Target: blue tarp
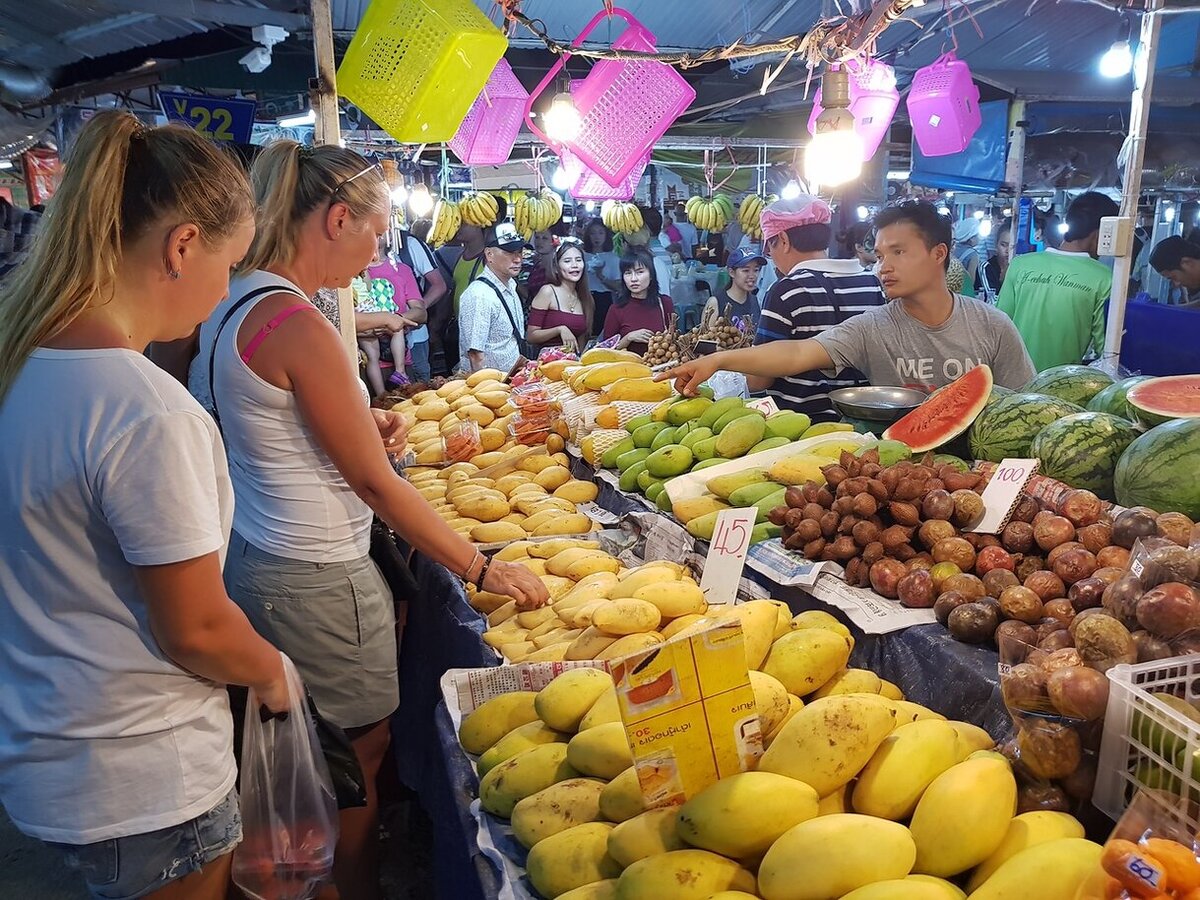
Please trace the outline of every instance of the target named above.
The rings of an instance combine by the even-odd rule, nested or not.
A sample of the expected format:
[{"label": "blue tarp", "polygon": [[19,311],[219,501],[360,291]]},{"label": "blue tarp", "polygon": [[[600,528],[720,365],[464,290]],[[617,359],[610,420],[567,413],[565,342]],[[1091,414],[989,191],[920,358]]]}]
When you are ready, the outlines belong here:
[{"label": "blue tarp", "polygon": [[924,157],[914,139],[912,146],[912,162],[910,180],[914,184],[946,190],[990,194],[995,192],[1004,182],[1007,153],[1008,100],[980,103],[982,124],[965,150],[960,153],[939,157]]}]

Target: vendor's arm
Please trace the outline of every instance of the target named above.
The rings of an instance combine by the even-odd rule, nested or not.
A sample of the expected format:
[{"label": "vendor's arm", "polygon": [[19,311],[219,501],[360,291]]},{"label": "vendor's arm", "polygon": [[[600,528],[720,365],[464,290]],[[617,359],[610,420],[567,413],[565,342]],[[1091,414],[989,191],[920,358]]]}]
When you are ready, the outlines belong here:
[{"label": "vendor's arm", "polygon": [[656,380],[675,379],[677,391],[692,397],[700,385],[718,371],[739,372],[748,376],[756,376],[770,383],[774,379],[816,369],[830,369],[835,367],[830,355],[822,345],[813,339],[777,341],[749,348],[718,352],[670,369],[655,376]]},{"label": "vendor's arm", "polygon": [[423,301],[417,300],[410,300],[403,317],[418,326],[426,323],[428,318],[427,308]]},{"label": "vendor's arm", "polygon": [[404,328],[403,318],[394,313],[384,312],[356,312],[354,316],[356,334],[368,334],[381,330],[395,331]]}]

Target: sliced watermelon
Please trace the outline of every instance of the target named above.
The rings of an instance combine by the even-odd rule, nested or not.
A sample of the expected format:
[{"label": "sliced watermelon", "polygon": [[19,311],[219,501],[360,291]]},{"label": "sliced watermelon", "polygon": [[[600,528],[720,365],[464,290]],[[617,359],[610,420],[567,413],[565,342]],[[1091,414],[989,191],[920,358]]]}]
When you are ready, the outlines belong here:
[{"label": "sliced watermelon", "polygon": [[1150,428],[1174,419],[1200,418],[1200,375],[1181,375],[1152,378],[1135,385],[1129,389],[1126,397],[1130,412],[1145,427]]},{"label": "sliced watermelon", "polygon": [[899,441],[908,445],[914,453],[922,453],[947,444],[967,430],[989,400],[993,385],[993,377],[990,367],[981,365],[972,369],[955,381],[940,390],[914,410],[889,427],[883,434],[883,439]]}]

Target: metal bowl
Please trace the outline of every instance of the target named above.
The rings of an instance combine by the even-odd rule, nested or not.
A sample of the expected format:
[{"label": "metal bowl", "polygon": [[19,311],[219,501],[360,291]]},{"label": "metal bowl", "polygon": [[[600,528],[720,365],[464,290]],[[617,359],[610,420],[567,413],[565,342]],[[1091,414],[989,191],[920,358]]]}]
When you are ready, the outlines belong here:
[{"label": "metal bowl", "polygon": [[828,395],[836,408],[845,416],[874,422],[893,423],[919,406],[929,397],[921,391],[900,387],[866,386],[838,389]]}]

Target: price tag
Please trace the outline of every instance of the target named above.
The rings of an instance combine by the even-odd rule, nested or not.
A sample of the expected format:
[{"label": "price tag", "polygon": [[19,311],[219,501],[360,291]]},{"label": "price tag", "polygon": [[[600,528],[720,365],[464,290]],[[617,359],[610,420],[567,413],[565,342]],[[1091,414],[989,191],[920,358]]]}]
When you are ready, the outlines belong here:
[{"label": "price tag", "polygon": [[966,530],[978,533],[991,534],[999,533],[1005,526],[1027,482],[1036,472],[1040,461],[1036,459],[1004,459],[997,467],[989,483],[982,493],[985,509],[983,518],[977,525]]},{"label": "price tag", "polygon": [[729,604],[735,600],[739,583],[743,570],[757,513],[754,508],[724,510],[719,513],[706,559],[700,585],[709,606]]},{"label": "price tag", "polygon": [[608,525],[615,524],[619,521],[619,517],[601,507],[594,502],[590,501],[577,504],[578,510],[594,522],[604,525]]},{"label": "price tag", "polygon": [[766,397],[760,399],[749,401],[745,407],[757,410],[765,416],[769,416],[779,412],[779,408],[772,397]]}]

